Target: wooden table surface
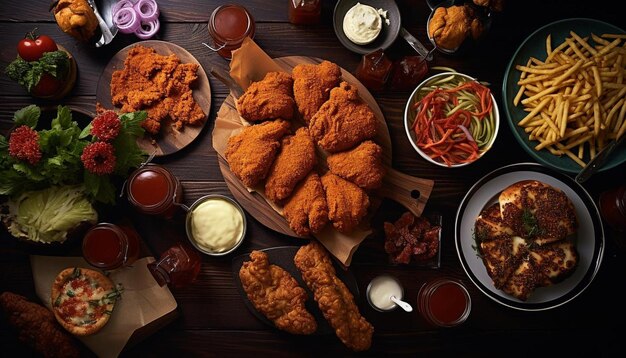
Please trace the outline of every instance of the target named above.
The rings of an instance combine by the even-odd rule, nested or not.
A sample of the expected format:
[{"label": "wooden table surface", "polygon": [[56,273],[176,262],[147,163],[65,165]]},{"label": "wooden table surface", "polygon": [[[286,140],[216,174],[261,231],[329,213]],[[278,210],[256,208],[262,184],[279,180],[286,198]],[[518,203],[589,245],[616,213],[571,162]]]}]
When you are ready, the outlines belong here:
[{"label": "wooden table surface", "polygon": [[[373,93],[385,116],[393,144],[393,167],[410,175],[432,179],[436,184],[425,211],[443,213],[442,266],[438,269],[421,269],[413,267],[391,267],[382,253],[382,222],[395,220],[405,209],[392,201],[384,201],[373,221],[374,234],[366,239],[356,253],[350,269],[356,278],[361,294],[357,297],[362,313],[375,327],[372,347],[366,355],[459,354],[463,356],[534,355],[550,350],[563,355],[603,354],[624,351],[626,345],[621,333],[626,316],[626,305],[618,290],[623,291],[626,262],[623,241],[625,236],[606,227],[606,249],[600,270],[588,289],[572,301],[555,309],[539,312],[524,312],[505,307],[491,300],[474,286],[461,267],[454,245],[454,223],[457,209],[465,193],[482,176],[503,165],[534,161],[516,142],[509,127],[503,122],[494,148],[479,162],[458,170],[437,167],[418,157],[406,138],[401,118],[409,92],[382,91]],[[193,356],[197,355],[222,356],[316,356],[320,354],[351,355],[334,335],[297,337],[269,328],[248,311],[235,286],[229,256],[222,258],[204,257],[201,272],[196,284],[173,291],[179,306],[179,317],[172,323],[124,352],[128,356]],[[138,40],[131,36],[120,35],[104,48],[93,48],[79,43],[60,31],[48,9],[49,0],[0,1],[0,67],[4,68],[16,55],[16,43],[29,31],[37,26],[39,33],[50,35],[75,56],[80,71],[76,87],[66,99],[53,103],[34,99],[2,72],[0,76],[0,130],[6,134],[14,111],[31,103],[46,105],[66,104],[94,112],[97,80],[110,58],[123,47]],[[559,19],[578,17],[596,18],[626,28],[624,14],[605,1],[508,1],[505,12],[496,16],[488,36],[477,49],[462,55],[449,57],[437,52],[430,66],[449,66],[488,82],[501,107],[501,86],[506,65],[523,39],[540,26]],[[353,73],[361,57],[343,47],[334,34],[331,18],[335,1],[324,1],[321,24],[313,26],[294,26],[287,21],[287,0],[241,1],[256,19],[256,42],[272,57],[299,55],[329,59]],[[433,329],[415,312],[378,313],[367,305],[364,294],[368,281],[382,272],[396,275],[405,287],[407,299],[414,304],[419,287],[430,279],[446,276],[462,280],[469,289],[472,300],[472,312],[467,322],[456,329]],[[227,88],[214,78],[209,78],[213,97],[208,124],[195,142],[180,152],[156,160],[171,170],[183,182],[185,203],[189,204],[206,193],[230,194],[219,169],[216,153],[211,144],[211,132],[217,111],[228,94]],[[227,62],[201,44],[208,41],[207,22],[211,11],[223,2],[211,0],[159,0],[162,25],[157,38],[180,45],[193,54],[208,72],[213,65],[227,66]],[[4,230],[0,238],[0,291],[12,291],[36,300],[28,256]],[[245,241],[235,254],[245,253],[255,249],[286,245],[300,245],[307,242],[272,232],[248,215],[249,226]],[[156,256],[184,234],[180,222],[157,224],[157,230],[135,216],[140,233]],[[398,0],[403,26],[426,44],[425,25],[430,10],[423,0]],[[596,175],[584,185],[596,201],[602,191],[626,181],[626,166],[622,165]],[[26,354],[30,351],[16,342],[17,338],[4,321],[0,325],[0,352]],[[399,39],[388,51],[391,56],[408,55],[413,50]]]}]

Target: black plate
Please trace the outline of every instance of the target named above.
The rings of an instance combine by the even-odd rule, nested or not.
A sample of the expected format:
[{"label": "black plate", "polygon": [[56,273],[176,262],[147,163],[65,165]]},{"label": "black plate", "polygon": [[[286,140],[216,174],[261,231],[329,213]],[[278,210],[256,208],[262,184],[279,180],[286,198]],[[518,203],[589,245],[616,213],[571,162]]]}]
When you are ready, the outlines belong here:
[{"label": "black plate", "polygon": [[[270,264],[279,266],[291,274],[297,281],[299,285],[305,289],[308,297],[305,305],[307,309],[315,318],[317,322],[318,328],[314,334],[330,334],[334,332],[319,309],[317,302],[313,299],[313,295],[304,282],[293,260],[296,253],[300,247],[298,246],[283,246],[259,250],[265,252],[268,256]],[[248,253],[233,257],[232,264],[232,268],[237,288],[244,300],[246,306],[259,320],[272,327],[276,327],[273,322],[268,319],[254,307],[248,298],[246,293],[242,286],[239,276],[239,272],[243,262],[251,260]],[[354,277],[350,271],[344,270],[336,260],[331,257],[338,278],[344,283],[357,301],[359,294],[358,286]]]},{"label": "black plate", "polygon": [[[339,0],[335,6],[333,18],[333,24],[336,36],[345,47],[354,52],[362,54],[367,54],[380,49],[386,50],[397,38],[401,27],[401,17],[400,12],[394,0]],[[387,15],[390,22],[388,26],[383,19],[382,30],[376,39],[371,43],[364,45],[358,45],[349,40],[346,36],[343,30],[343,20],[347,11],[358,2],[365,5],[369,5],[377,9],[381,8],[388,11]]]}]

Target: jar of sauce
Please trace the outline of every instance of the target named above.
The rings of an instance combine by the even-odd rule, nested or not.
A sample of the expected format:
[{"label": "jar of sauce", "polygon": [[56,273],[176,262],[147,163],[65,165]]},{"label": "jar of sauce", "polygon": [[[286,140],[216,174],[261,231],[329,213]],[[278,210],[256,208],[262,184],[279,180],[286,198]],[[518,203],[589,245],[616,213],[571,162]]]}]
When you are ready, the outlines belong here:
[{"label": "jar of sauce", "polygon": [[214,43],[215,48],[206,45],[221,56],[227,59],[232,59],[232,51],[238,49],[246,37],[254,38],[255,32],[255,23],[252,16],[243,6],[234,4],[222,5],[216,8],[211,15],[208,25],[209,34]]},{"label": "jar of sauce", "polygon": [[91,265],[103,270],[111,270],[130,265],[139,258],[140,240],[138,233],[132,228],[126,225],[117,225],[109,223],[100,223],[91,228],[86,234],[83,240],[82,247],[83,258]]},{"label": "jar of sauce", "polygon": [[404,291],[399,281],[395,277],[388,275],[381,275],[374,278],[367,287],[366,294],[369,304],[377,311],[383,312],[395,310],[397,304],[391,300],[391,295],[401,300],[403,297]]},{"label": "jar of sauce", "polygon": [[182,243],[177,243],[164,252],[160,257],[158,261],[153,262],[147,265],[149,270],[157,282],[160,286],[169,285],[177,288],[185,286],[195,281],[201,268],[201,259],[198,253],[192,248]]},{"label": "jar of sauce", "polygon": [[626,183],[601,193],[599,200],[600,211],[603,218],[614,230],[621,232],[626,231]]},{"label": "jar of sauce", "polygon": [[394,67],[393,73],[390,84],[392,89],[397,90],[413,90],[422,82],[428,71],[428,64],[424,57],[418,56],[405,56],[400,60],[395,62],[393,67]]},{"label": "jar of sauce", "polygon": [[457,281],[448,279],[437,279],[423,285],[419,290],[417,303],[419,312],[426,321],[434,326],[443,327],[452,327],[457,326],[464,322],[469,316],[471,309],[471,299],[469,293],[462,283]]},{"label": "jar of sauce", "polygon": [[151,163],[135,170],[129,177],[127,185],[128,199],[133,206],[140,212],[149,215],[156,215],[164,218],[171,219],[175,214],[182,199],[182,187],[177,178],[168,171],[165,167]]},{"label": "jar of sauce", "polygon": [[305,25],[316,24],[320,21],[322,5],[321,0],[288,0],[289,4],[289,20],[292,24]]},{"label": "jar of sauce", "polygon": [[381,49],[380,49],[371,53],[364,55],[356,71],[356,76],[369,90],[382,90],[384,87],[391,72],[393,64],[387,57]]}]

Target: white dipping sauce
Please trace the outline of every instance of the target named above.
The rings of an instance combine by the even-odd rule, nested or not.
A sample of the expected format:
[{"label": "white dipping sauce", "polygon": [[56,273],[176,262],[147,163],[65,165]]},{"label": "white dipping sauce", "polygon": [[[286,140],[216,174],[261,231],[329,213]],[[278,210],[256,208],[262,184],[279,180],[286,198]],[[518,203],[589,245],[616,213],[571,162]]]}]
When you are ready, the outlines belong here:
[{"label": "white dipping sauce", "polygon": [[239,209],[234,205],[228,201],[220,198],[212,198],[203,202],[191,211],[191,224],[193,240],[200,246],[208,251],[219,252],[223,252],[234,247],[243,236],[243,218]]},{"label": "white dipping sauce", "polygon": [[344,18],[343,23],[343,31],[348,39],[358,45],[364,45],[374,41],[381,31],[382,25],[381,15],[378,10],[371,6],[358,3],[349,9]]},{"label": "white dipping sauce", "polygon": [[403,289],[397,280],[391,276],[387,275],[381,275],[372,280],[368,288],[368,297],[370,304],[381,310],[389,310],[395,308],[396,304],[390,299],[392,295],[399,299],[403,299]]}]

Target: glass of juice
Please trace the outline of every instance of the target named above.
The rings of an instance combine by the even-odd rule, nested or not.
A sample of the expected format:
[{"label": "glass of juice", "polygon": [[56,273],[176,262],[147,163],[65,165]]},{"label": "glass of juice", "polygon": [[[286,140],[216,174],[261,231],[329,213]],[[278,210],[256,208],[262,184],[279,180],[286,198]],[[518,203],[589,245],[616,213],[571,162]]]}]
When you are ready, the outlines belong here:
[{"label": "glass of juice", "polygon": [[468,291],[460,281],[445,278],[441,278],[425,283],[420,289],[417,300],[418,310],[421,315],[429,324],[439,327],[455,327],[465,322],[469,315],[471,310],[471,298]]}]

